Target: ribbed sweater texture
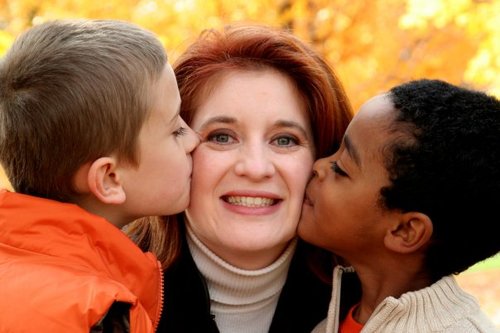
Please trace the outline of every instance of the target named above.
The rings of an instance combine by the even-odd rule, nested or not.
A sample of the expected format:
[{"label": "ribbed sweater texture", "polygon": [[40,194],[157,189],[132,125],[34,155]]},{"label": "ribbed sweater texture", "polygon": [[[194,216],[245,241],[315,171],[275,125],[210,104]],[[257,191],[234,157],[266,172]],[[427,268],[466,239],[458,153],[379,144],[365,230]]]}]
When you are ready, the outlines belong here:
[{"label": "ribbed sweater texture", "polygon": [[199,270],[206,280],[211,302],[211,311],[221,333],[257,333],[268,332],[279,297],[281,291],[286,281],[288,269],[290,265],[296,245],[296,239],[291,243],[277,260],[267,267],[256,270],[247,270],[236,267],[223,260],[203,244],[188,226],[188,245],[194,260]]},{"label": "ribbed sweater texture", "polygon": [[[419,333],[500,333],[493,323],[481,309],[475,298],[459,287],[454,276],[446,276],[430,286],[419,290],[405,293],[398,298],[388,297],[376,308],[360,333],[388,333],[392,332]],[[339,325],[338,314],[342,274],[354,272],[352,268],[336,267],[334,271],[332,296],[327,319],[319,324],[312,333],[337,333]]]}]

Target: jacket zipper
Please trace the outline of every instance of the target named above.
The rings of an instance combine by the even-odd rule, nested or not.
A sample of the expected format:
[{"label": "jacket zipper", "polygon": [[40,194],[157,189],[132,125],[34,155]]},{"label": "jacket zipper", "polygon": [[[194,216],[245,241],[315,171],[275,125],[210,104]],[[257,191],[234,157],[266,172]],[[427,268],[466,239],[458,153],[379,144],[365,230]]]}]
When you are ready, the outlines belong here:
[{"label": "jacket zipper", "polygon": [[153,324],[154,331],[156,331],[158,327],[161,317],[163,309],[164,293],[164,288],[163,271],[162,267],[159,261],[157,261],[157,267],[159,272],[160,280],[160,286],[159,290],[160,294],[158,298],[159,300],[159,307],[157,315],[154,323]]}]

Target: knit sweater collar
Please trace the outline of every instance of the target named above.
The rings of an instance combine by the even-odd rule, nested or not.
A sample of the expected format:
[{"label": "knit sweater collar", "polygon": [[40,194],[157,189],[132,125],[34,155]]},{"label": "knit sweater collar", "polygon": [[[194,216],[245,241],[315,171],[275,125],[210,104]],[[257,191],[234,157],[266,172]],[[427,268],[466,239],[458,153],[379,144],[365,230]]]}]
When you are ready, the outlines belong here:
[{"label": "knit sweater collar", "polygon": [[[488,320],[481,312],[479,305],[474,297],[460,288],[453,275],[444,277],[430,286],[419,290],[405,293],[398,298],[390,297],[385,298],[377,307],[363,328],[362,332],[387,332],[391,331],[410,332],[441,332],[446,330],[453,331],[453,328],[462,325],[468,325],[474,321],[474,325],[485,326],[491,325]],[[333,333],[338,332],[339,322],[339,312],[341,284],[345,273],[353,274],[354,268],[337,266],[334,270],[332,296],[329,307],[327,320],[316,327],[313,333],[320,332]]]},{"label": "knit sweater collar", "polygon": [[222,306],[233,306],[253,308],[268,302],[273,296],[277,298],[285,283],[289,266],[291,262],[296,245],[296,240],[293,240],[280,257],[272,264],[264,268],[256,270],[247,270],[236,267],[228,263],[214,253],[203,244],[194,234],[192,230],[188,226],[187,231],[188,245],[194,260],[198,268],[206,280],[210,295],[213,307]]}]

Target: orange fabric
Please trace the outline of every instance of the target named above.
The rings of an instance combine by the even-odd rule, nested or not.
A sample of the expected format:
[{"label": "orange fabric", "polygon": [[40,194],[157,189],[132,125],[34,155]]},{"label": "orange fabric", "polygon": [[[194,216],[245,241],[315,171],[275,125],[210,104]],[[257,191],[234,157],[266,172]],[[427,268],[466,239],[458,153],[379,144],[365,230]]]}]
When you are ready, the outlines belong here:
[{"label": "orange fabric", "polygon": [[105,315],[113,301],[132,303],[130,315],[131,332],[153,332],[161,313],[162,299],[162,280],[160,264],[151,253],[144,253],[120,230],[104,219],[86,212],[78,206],[4,191],[0,193],[0,332],[86,332]]},{"label": "orange fabric", "polygon": [[363,325],[357,322],[353,317],[353,313],[354,309],[359,305],[356,304],[350,309],[346,317],[342,322],[340,325],[339,329],[339,333],[360,333],[363,327]]}]

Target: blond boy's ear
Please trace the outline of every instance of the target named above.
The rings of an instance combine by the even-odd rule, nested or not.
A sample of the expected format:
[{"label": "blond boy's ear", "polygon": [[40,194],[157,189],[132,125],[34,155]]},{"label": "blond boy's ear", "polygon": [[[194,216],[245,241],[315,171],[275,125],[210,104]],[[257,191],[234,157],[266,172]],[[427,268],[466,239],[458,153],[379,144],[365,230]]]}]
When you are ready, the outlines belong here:
[{"label": "blond boy's ear", "polygon": [[433,227],[432,220],[425,214],[418,212],[409,212],[407,213],[401,214],[399,221],[395,224],[391,230],[388,230],[384,238],[384,242],[385,246],[393,251],[400,253],[411,253],[423,248],[430,241],[433,231]]},{"label": "blond boy's ear", "polygon": [[83,194],[92,194],[100,201],[106,204],[121,204],[125,202],[126,196],[125,192],[121,183],[121,180],[117,171],[117,160],[112,157],[101,157],[101,158],[83,165],[77,172],[74,177],[73,182],[74,187],[77,192]]}]

